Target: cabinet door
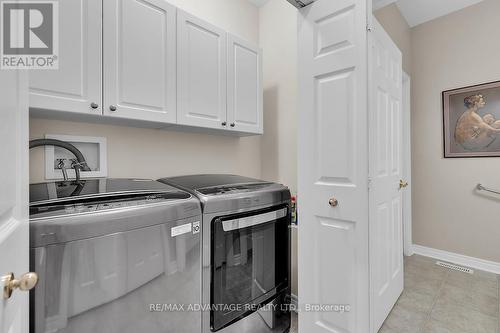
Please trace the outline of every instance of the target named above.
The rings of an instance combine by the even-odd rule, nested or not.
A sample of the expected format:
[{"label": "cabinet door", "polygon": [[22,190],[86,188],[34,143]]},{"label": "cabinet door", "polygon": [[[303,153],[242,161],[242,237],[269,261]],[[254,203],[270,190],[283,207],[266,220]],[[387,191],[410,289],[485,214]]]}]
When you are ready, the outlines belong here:
[{"label": "cabinet door", "polygon": [[263,133],[263,104],[261,51],[258,47],[237,37],[228,35],[228,95],[227,99],[228,111],[227,109],[229,127],[237,131],[261,134]]},{"label": "cabinet door", "polygon": [[179,10],[177,19],[178,23],[178,124],[212,128],[225,128],[226,124],[226,33],[222,30],[207,23],[189,14]]},{"label": "cabinet door", "polygon": [[[29,103],[31,108],[91,114],[102,114],[101,102],[102,96],[101,75],[102,39],[102,0],[57,0],[59,7],[59,70],[30,70],[30,90]],[[90,106],[94,103],[94,109]]]},{"label": "cabinet door", "polygon": [[176,25],[176,8],[163,0],[104,0],[104,114],[115,117],[165,123],[176,123],[176,55],[175,51]]}]

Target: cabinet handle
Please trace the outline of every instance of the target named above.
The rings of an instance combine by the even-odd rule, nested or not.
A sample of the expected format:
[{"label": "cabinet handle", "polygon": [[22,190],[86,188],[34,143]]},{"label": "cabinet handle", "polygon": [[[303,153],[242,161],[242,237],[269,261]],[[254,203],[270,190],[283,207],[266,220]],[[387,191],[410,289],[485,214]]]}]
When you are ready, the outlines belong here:
[{"label": "cabinet handle", "polygon": [[227,122],[222,122],[222,126],[226,126],[227,124]]},{"label": "cabinet handle", "polygon": [[93,102],[90,104],[90,105],[92,109],[97,109],[99,106],[97,103]]},{"label": "cabinet handle", "polygon": [[235,127],[235,123],[231,123],[230,125],[231,127]]},{"label": "cabinet handle", "polygon": [[114,111],[113,112],[117,110],[117,107],[114,105],[110,105],[109,107],[110,111]]}]

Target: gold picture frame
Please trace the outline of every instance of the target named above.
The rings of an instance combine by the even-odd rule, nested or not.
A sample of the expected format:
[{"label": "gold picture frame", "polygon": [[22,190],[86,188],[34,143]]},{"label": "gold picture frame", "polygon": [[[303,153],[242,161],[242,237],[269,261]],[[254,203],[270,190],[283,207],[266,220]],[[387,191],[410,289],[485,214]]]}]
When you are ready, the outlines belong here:
[{"label": "gold picture frame", "polygon": [[500,81],[493,82],[476,85],[445,91],[442,93],[443,115],[444,158],[489,157],[496,157],[500,156]]}]

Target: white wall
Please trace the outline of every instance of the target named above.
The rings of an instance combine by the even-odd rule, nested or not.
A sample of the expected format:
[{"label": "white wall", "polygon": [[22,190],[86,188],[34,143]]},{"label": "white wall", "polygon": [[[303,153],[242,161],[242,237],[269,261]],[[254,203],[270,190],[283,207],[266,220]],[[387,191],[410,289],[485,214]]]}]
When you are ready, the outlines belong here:
[{"label": "white wall", "polygon": [[[214,172],[219,173],[233,173],[256,177],[261,177],[261,152],[260,137],[238,138],[216,135],[184,133],[171,131],[83,123],[37,119],[30,119],[30,139],[40,138],[47,134],[69,134],[108,137],[108,165],[110,177],[130,177],[155,178],[181,174]],[[255,43],[259,42],[259,9],[245,0],[170,0],[171,3],[204,19],[230,32]],[[44,169],[43,148],[37,148],[30,151],[30,182],[44,181]]]},{"label": "white wall", "polygon": [[[107,138],[108,153],[108,177],[131,177],[157,179],[161,177],[197,173],[234,173],[257,178],[261,176],[260,167],[260,141],[258,137],[241,139],[223,136],[177,132],[164,130],[147,129],[86,123],[81,123],[31,118],[30,123],[30,139],[43,137],[45,133],[54,134],[65,134],[95,136],[102,136]],[[43,147],[30,150],[30,182],[36,182],[44,181],[44,166]]]},{"label": "white wall", "polygon": [[[273,180],[288,185],[294,194],[297,190],[297,39],[297,10],[284,0],[271,0],[260,9],[260,42],[263,49],[264,95],[264,135],[262,139],[262,178]],[[294,227],[292,231],[292,293],[297,294],[297,231]]]},{"label": "white wall", "polygon": [[484,2],[418,26],[412,29],[412,90],[413,194],[413,241],[417,244],[479,258],[500,262],[500,201],[498,197],[485,198],[476,194],[474,188],[478,182],[491,187],[500,189],[500,158],[443,159],[443,141],[441,91],[450,89],[493,81],[500,80],[500,44],[498,40],[500,33],[500,0],[485,0]]},{"label": "white wall", "polygon": [[260,9],[260,44],[264,51],[263,55],[264,89],[264,119],[265,133],[262,139],[262,173],[263,177],[287,184],[294,193],[297,189],[297,60],[297,10],[284,0],[272,0]]},{"label": "white wall", "polygon": [[246,0],[166,0],[171,4],[217,26],[238,36],[258,44],[259,38],[259,11],[257,7]]}]

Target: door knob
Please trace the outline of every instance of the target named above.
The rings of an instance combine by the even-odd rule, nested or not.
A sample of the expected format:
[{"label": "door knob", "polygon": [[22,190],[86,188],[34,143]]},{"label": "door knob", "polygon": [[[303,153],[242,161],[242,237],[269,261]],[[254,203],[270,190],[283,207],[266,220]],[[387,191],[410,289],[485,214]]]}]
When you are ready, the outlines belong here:
[{"label": "door knob", "polygon": [[99,106],[97,103],[93,102],[92,101],[91,105],[90,105],[92,109],[97,109]]},{"label": "door knob", "polygon": [[226,126],[227,125],[227,121],[226,123],[225,121],[221,123],[222,126]]},{"label": "door knob", "polygon": [[231,123],[230,125],[231,127],[235,127],[235,123]]},{"label": "door knob", "polygon": [[329,205],[332,207],[337,207],[339,203],[337,199],[333,197],[329,199]]},{"label": "door knob", "polygon": [[401,189],[405,188],[409,185],[408,182],[405,181],[401,179],[399,185],[399,189]]},{"label": "door knob", "polygon": [[38,281],[38,276],[35,272],[30,272],[22,275],[19,279],[15,279],[14,275],[13,273],[9,273],[1,278],[3,285],[3,297],[6,299],[10,298],[14,290],[18,289],[22,291],[28,291],[34,288]]},{"label": "door knob", "polygon": [[113,112],[117,110],[117,107],[114,105],[110,105],[109,107],[110,111],[114,111]]}]

